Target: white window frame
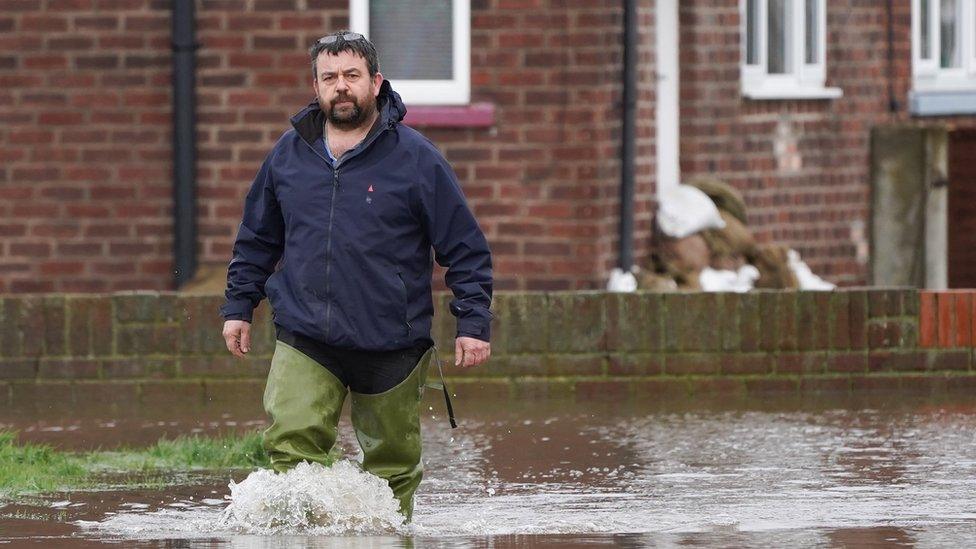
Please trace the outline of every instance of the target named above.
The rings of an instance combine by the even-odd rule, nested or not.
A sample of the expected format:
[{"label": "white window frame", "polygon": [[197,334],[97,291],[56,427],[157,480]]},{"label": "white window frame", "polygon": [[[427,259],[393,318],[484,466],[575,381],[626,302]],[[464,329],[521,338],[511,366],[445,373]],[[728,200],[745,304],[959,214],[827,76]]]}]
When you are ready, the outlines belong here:
[{"label": "white window frame", "polygon": [[[407,105],[464,105],[470,103],[470,0],[453,0],[453,78],[442,80],[423,80],[391,79],[391,83]],[[369,0],[350,0],[350,30],[369,37]]]},{"label": "white window frame", "polygon": [[912,0],[912,40],[913,92],[938,91],[976,91],[976,0],[959,0],[959,32],[962,51],[960,68],[941,68],[939,59],[941,48],[941,4],[939,0],[930,0],[929,28],[931,59],[922,59],[921,54],[921,0]]},{"label": "white window frame", "polygon": [[740,0],[741,58],[741,87],[743,96],[752,99],[821,99],[842,97],[841,88],[825,87],[826,75],[826,0],[818,0],[818,56],[819,62],[811,64],[805,62],[805,0],[788,0],[787,5],[787,27],[786,42],[792,55],[788,61],[793,70],[786,74],[769,74],[767,54],[768,44],[768,0],[757,0],[758,63],[750,65],[747,58],[748,37],[747,28],[747,0]]}]

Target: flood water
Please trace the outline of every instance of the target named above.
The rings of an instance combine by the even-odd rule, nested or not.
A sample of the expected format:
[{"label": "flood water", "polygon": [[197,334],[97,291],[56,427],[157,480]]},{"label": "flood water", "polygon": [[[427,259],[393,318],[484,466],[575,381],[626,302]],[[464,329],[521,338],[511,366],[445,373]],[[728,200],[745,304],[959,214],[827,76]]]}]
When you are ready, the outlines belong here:
[{"label": "flood water", "polygon": [[[976,400],[965,397],[935,400],[880,393],[869,397],[714,399],[623,402],[551,399],[502,402],[461,396],[456,404],[461,426],[451,431],[442,417],[443,402],[429,394],[424,427],[426,476],[418,494],[414,524],[408,531],[369,536],[250,535],[218,525],[230,481],[241,482],[250,472],[187,472],[168,476],[169,488],[61,493],[0,505],[0,544],[75,547],[109,544],[128,547],[596,547],[701,547],[963,547],[976,545]],[[104,402],[66,411],[63,403],[38,401],[29,409],[0,409],[0,428],[19,429],[21,438],[76,449],[151,443],[162,435],[260,429],[264,421],[259,402],[240,402],[233,406],[157,407],[119,410]],[[357,455],[357,445],[345,415],[339,443],[351,459]]]}]

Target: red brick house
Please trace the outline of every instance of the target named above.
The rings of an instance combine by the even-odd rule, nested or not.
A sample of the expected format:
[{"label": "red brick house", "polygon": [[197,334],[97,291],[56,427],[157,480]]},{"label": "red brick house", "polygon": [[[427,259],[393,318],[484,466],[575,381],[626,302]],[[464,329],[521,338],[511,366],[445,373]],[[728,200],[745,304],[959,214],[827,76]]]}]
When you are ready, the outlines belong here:
[{"label": "red brick house", "polygon": [[[265,153],[287,125],[288,116],[312,99],[306,47],[321,34],[346,26],[369,34],[379,46],[383,71],[408,101],[408,122],[425,132],[451,160],[494,250],[498,289],[572,289],[601,287],[618,260],[621,177],[624,1],[588,0],[446,0],[417,2],[365,0],[196,0],[196,257],[201,265],[226,265],[247,187]],[[646,263],[656,188],[699,174],[713,174],[741,189],[750,208],[750,225],[761,240],[782,242],[798,249],[816,272],[841,285],[867,282],[871,129],[893,123],[976,126],[976,8],[974,2],[813,0],[642,0],[637,3],[637,75],[633,250],[636,264]],[[6,0],[0,4],[0,292],[174,289],[171,2],[156,0]]]}]

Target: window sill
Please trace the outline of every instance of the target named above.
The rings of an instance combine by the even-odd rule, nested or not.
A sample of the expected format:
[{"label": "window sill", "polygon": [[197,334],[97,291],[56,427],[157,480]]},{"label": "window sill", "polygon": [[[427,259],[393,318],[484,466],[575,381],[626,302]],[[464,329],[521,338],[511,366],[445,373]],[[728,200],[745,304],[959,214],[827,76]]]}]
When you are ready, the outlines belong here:
[{"label": "window sill", "polygon": [[474,103],[469,105],[459,106],[407,106],[407,113],[404,120],[407,125],[425,127],[462,128],[481,128],[495,126],[495,106],[491,103]]},{"label": "window sill", "polygon": [[756,100],[785,100],[808,99],[835,99],[843,96],[843,89],[834,87],[793,87],[789,88],[767,88],[743,89],[742,93],[745,98]]},{"label": "window sill", "polygon": [[967,90],[925,91],[911,91],[909,95],[909,110],[912,115],[919,116],[932,116],[976,114],[976,88]]}]

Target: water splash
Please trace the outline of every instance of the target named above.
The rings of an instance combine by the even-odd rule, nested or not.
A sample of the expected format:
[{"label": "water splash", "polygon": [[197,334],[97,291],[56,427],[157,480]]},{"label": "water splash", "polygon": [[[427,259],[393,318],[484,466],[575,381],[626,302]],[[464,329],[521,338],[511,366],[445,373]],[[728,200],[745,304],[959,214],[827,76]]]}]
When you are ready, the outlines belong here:
[{"label": "water splash", "polygon": [[356,464],[347,460],[341,460],[330,467],[303,462],[287,473],[275,473],[269,470],[257,470],[240,483],[230,482],[230,505],[224,509],[219,522],[222,527],[253,534],[310,533],[319,535],[372,534],[393,533],[403,524],[404,518],[399,512],[399,505],[386,481],[364,471]]}]

